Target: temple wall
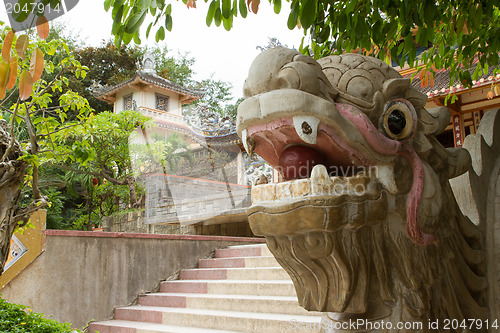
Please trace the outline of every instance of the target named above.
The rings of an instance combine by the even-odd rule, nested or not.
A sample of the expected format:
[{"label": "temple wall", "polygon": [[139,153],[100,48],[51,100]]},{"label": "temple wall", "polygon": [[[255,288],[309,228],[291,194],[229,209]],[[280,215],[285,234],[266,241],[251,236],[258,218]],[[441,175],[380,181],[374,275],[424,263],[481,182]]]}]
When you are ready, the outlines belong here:
[{"label": "temple wall", "polygon": [[153,235],[76,231],[46,230],[45,251],[32,263],[2,289],[2,297],[8,301],[29,306],[33,311],[43,313],[48,317],[61,321],[70,322],[74,328],[82,328],[91,320],[103,320],[112,318],[114,307],[130,305],[140,293],[155,290],[161,281],[174,276],[182,269],[197,267],[198,259],[209,257],[215,249],[235,245],[259,243],[264,241],[254,238],[198,236],[188,235]]},{"label": "temple wall", "polygon": [[169,91],[164,90],[159,88],[154,87],[151,89],[149,89],[142,92],[142,99],[139,104],[138,100],[138,106],[142,106],[147,107],[152,109],[156,109],[156,94],[158,94],[169,97],[168,104],[168,112],[177,115],[182,116],[181,104],[179,100],[179,95]]}]

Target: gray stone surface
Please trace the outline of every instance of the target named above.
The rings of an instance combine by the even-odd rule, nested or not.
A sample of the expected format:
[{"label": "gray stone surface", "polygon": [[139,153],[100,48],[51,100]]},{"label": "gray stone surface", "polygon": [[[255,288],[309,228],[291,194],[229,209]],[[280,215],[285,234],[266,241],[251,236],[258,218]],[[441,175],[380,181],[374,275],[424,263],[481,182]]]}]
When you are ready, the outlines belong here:
[{"label": "gray stone surface", "polygon": [[192,223],[199,222],[220,215],[243,214],[250,205],[250,188],[246,186],[219,182],[207,180],[159,174],[147,177],[145,182],[146,192],[146,218],[147,223],[155,224],[160,223]]}]

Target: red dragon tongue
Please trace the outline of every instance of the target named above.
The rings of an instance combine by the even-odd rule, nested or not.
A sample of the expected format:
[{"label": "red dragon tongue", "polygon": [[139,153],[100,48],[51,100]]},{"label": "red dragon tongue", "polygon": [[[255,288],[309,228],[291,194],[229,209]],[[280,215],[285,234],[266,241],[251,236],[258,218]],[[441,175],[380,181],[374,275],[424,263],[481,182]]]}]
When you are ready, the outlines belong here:
[{"label": "red dragon tongue", "polygon": [[282,153],[279,159],[279,167],[285,180],[289,180],[303,178],[309,178],[315,165],[321,164],[325,165],[325,161],[321,153],[315,149],[310,147],[297,145],[289,147]]},{"label": "red dragon tongue", "polygon": [[412,147],[404,143],[390,139],[379,132],[365,114],[352,105],[346,104],[337,104],[337,108],[342,115],[353,123],[361,133],[372,149],[381,154],[397,156],[401,156],[407,159],[411,166],[413,174],[413,183],[406,203],[407,219],[406,226],[407,234],[414,243],[421,245],[428,245],[436,242],[437,238],[433,235],[423,233],[420,229],[418,221],[418,209],[422,198],[424,183],[424,174],[422,162]]}]

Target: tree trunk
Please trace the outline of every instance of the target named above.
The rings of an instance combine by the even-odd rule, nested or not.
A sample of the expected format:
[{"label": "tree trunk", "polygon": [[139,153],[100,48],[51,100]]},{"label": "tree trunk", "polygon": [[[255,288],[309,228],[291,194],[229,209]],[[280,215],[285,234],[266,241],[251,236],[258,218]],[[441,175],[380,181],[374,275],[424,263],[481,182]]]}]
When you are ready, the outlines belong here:
[{"label": "tree trunk", "polygon": [[134,177],[130,176],[129,175],[127,181],[130,194],[130,204],[131,208],[136,208],[138,207],[138,203],[136,191],[135,186],[135,181]]},{"label": "tree trunk", "polygon": [[[22,184],[28,164],[17,159],[23,154],[20,146],[15,140],[11,143],[11,137],[7,129],[7,125],[5,121],[0,121],[0,155],[4,158],[0,163],[0,276],[3,272],[3,269],[7,260],[10,247],[10,242],[18,222],[23,220],[18,216],[19,212],[18,205],[21,195]],[[6,157],[4,156],[10,145],[11,147]]]}]

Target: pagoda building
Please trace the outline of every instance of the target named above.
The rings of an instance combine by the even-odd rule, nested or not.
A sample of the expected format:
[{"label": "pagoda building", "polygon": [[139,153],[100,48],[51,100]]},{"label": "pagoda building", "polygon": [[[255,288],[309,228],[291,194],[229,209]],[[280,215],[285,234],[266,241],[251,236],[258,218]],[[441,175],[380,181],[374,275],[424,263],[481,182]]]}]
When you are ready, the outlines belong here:
[{"label": "pagoda building", "polygon": [[[473,86],[469,88],[464,87],[459,81],[450,81],[449,70],[444,69],[436,71],[434,78],[434,84],[423,85],[421,79],[417,76],[413,79],[412,84],[419,91],[427,95],[428,99],[426,106],[427,109],[443,106],[447,106],[451,114],[451,119],[450,123],[443,133],[438,136],[438,140],[446,147],[462,147],[464,138],[470,134],[475,134],[482,118],[488,111],[500,108],[500,74],[494,75],[494,67],[490,67],[488,73],[482,75],[472,82]],[[398,70],[403,77],[411,78],[417,71],[416,69],[404,68]],[[467,70],[472,74],[475,72],[475,66]]]},{"label": "pagoda building", "polygon": [[[231,233],[240,236],[250,235],[246,217],[246,210],[250,203],[250,188],[251,178],[263,166],[250,159],[242,149],[241,141],[236,133],[234,121],[229,117],[223,117],[202,104],[194,106],[190,104],[203,96],[203,92],[182,86],[156,74],[154,56],[146,53],[141,67],[133,77],[114,86],[102,88],[94,92],[94,96],[100,100],[113,104],[113,111],[136,110],[151,118],[153,126],[146,129],[136,130],[137,134],[133,141],[141,145],[139,151],[146,155],[156,140],[169,140],[173,135],[182,141],[182,145],[163,161],[143,170],[139,178],[144,185],[146,194],[145,205],[146,223],[158,225],[192,225],[201,224],[207,226],[216,224],[239,223],[241,231]],[[175,165],[169,163],[177,157]]]}]

